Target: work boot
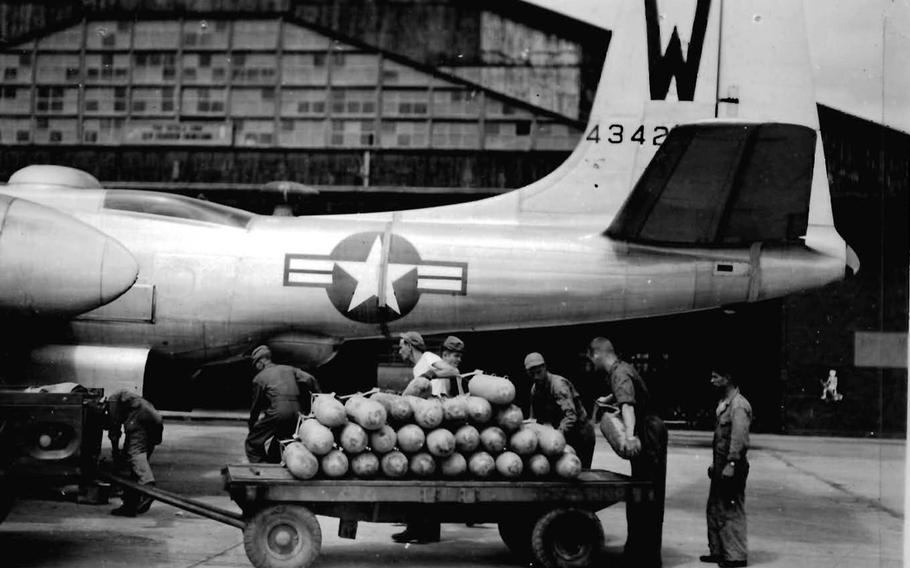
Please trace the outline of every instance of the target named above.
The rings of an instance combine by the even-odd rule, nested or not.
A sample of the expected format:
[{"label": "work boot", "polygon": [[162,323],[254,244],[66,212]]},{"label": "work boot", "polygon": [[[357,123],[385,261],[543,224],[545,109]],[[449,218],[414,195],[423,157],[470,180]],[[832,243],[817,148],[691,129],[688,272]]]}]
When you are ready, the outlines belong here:
[{"label": "work boot", "polygon": [[706,555],[699,556],[699,561],[706,563],[718,563],[723,559],[719,555],[710,554]]},{"label": "work boot", "polygon": [[131,517],[137,516],[138,496],[135,492],[129,491],[125,491],[122,500],[122,505],[109,513],[114,516]]},{"label": "work boot", "polygon": [[[142,514],[148,511],[151,505],[155,498],[145,494],[140,494],[137,504],[136,509],[136,514]],[[151,482],[145,485],[155,487],[155,482]]]},{"label": "work boot", "polygon": [[409,524],[406,530],[392,535],[393,541],[401,543],[424,544],[426,543],[439,542],[440,538],[440,525],[437,523],[431,523],[429,527],[422,524],[416,525]]}]

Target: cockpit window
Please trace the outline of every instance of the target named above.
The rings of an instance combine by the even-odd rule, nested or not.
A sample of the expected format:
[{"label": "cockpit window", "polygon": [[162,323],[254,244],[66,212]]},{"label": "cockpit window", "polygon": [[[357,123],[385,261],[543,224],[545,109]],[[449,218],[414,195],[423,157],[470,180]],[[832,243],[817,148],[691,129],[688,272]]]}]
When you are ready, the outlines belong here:
[{"label": "cockpit window", "polygon": [[214,203],[184,196],[144,191],[120,190],[107,190],[104,205],[104,209],[134,212],[217,224],[241,228],[245,228],[253,218],[252,214],[245,211]]}]

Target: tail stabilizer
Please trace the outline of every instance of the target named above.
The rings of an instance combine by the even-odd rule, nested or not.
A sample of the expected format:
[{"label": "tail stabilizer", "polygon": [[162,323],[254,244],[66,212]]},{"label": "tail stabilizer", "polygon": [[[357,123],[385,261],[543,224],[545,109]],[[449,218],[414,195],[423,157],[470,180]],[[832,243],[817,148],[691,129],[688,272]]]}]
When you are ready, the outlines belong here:
[{"label": "tail stabilizer", "polygon": [[607,231],[607,235],[618,240],[659,245],[709,247],[743,247],[756,242],[786,244],[796,244],[806,233],[817,133],[805,125],[717,121],[677,127],[673,130],[650,163]]},{"label": "tail stabilizer", "polygon": [[[616,13],[610,24],[610,43],[588,124],[576,149],[562,165],[540,180],[521,189],[489,199],[465,204],[402,213],[402,219],[431,219],[441,222],[459,222],[463,219],[539,223],[564,223],[563,215],[571,216],[574,224],[606,227],[611,223],[660,146],[669,139],[668,134],[677,125],[724,118],[743,123],[763,122],[802,125],[818,132],[818,122],[802,3],[789,0],[627,0],[615,3]],[[809,224],[831,225],[832,219],[821,141],[817,138],[810,196]]]}]

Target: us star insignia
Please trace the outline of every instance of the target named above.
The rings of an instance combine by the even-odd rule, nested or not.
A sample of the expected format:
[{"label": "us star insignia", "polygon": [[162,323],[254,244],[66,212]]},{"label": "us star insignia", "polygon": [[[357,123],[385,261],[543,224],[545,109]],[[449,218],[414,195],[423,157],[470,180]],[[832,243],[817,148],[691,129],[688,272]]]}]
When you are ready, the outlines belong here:
[{"label": "us star insignia", "polygon": [[385,323],[404,317],[416,306],[422,294],[467,295],[467,262],[424,261],[411,242],[394,233],[366,232],[352,235],[340,241],[329,255],[289,254],[285,255],[284,286],[324,287],[334,307],[347,318],[364,323]]}]

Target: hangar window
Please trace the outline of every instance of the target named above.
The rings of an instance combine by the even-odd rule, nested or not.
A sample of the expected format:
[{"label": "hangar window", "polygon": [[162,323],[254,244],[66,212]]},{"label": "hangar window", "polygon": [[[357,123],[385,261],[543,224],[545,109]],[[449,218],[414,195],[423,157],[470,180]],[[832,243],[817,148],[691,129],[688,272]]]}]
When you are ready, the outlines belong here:
[{"label": "hangar window", "polygon": [[254,216],[250,213],[215,203],[193,199],[185,196],[165,194],[154,192],[139,192],[128,190],[107,190],[103,209],[147,214],[223,225],[241,228],[246,228]]}]

